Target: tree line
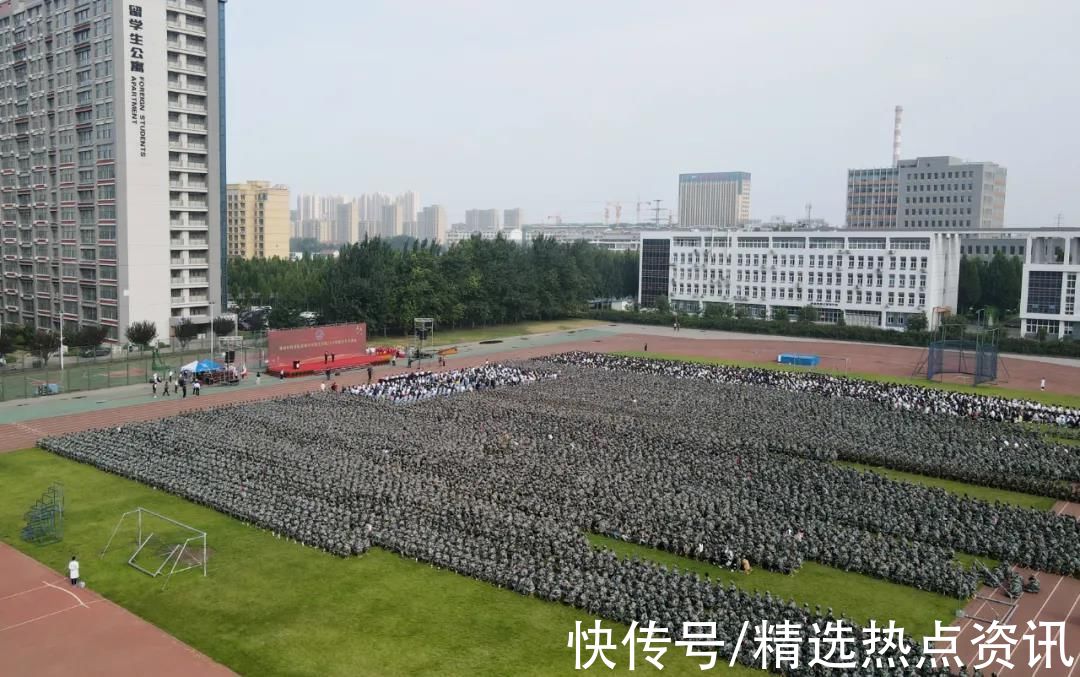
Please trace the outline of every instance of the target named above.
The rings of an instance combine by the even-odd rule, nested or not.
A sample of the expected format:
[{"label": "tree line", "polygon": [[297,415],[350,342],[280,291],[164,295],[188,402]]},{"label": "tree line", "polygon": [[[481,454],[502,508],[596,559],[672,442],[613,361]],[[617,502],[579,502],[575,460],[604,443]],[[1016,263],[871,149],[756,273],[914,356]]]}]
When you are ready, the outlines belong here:
[{"label": "tree line", "polygon": [[1023,274],[1023,259],[1018,256],[1007,257],[1000,250],[988,261],[981,258],[963,256],[960,261],[958,281],[958,313],[970,313],[979,308],[990,308],[995,310],[994,315],[1018,313],[1021,299]]},{"label": "tree line", "polygon": [[370,333],[402,333],[410,331],[415,317],[432,317],[439,326],[448,328],[561,318],[584,311],[590,299],[637,296],[638,256],[633,252],[611,252],[583,242],[560,243],[550,238],[539,238],[523,246],[501,238],[485,240],[475,237],[444,248],[433,242],[414,242],[407,246],[377,238],[342,247],[337,257],[306,257],[292,262],[278,259],[234,259],[229,262],[228,286],[231,301],[241,307],[272,305],[269,323],[274,328],[301,326],[300,312],[317,312],[324,323],[367,322]]}]

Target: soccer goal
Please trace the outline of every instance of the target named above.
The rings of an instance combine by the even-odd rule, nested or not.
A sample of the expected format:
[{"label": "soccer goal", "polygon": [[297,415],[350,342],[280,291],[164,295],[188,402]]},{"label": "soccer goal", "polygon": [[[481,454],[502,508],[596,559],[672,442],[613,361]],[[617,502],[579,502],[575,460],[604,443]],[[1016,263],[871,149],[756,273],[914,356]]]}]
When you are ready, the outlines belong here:
[{"label": "soccer goal", "polygon": [[123,513],[99,556],[104,557],[116,541],[118,547],[126,546],[132,551],[126,563],[153,578],[164,576],[163,591],[175,574],[201,567],[203,575],[207,576],[207,564],[208,554],[206,532],[142,507]]}]

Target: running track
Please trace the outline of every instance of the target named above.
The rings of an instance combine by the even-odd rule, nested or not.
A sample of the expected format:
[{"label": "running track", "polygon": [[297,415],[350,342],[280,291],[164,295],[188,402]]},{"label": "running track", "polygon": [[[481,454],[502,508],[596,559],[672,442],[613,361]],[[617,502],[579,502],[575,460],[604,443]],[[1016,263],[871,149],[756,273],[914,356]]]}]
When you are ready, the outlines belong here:
[{"label": "running track", "polygon": [[[6,545],[0,546],[0,630],[0,654],[16,668],[13,674],[230,674],[228,670],[126,611],[83,588],[73,592],[57,574]],[[909,377],[923,352],[919,349],[833,342],[795,341],[765,338],[751,340],[662,335],[654,333],[620,334],[597,339],[515,349],[487,356],[463,356],[450,359],[450,368],[466,367],[494,360],[522,359],[570,350],[639,351],[647,344],[650,352],[772,363],[779,351],[822,354],[824,366],[858,372]],[[320,381],[312,378],[280,381],[267,378],[260,388],[240,391],[241,397],[227,388],[209,389],[200,397],[149,400],[137,405],[0,425],[0,453],[31,447],[42,437],[166,417],[194,410],[303,393],[319,389]],[[1042,593],[1023,596],[1011,621],[1022,635],[1028,619],[1066,621],[1067,655],[1080,656],[1080,580],[1040,574]],[[1049,391],[1080,395],[1080,368],[1027,360],[1008,359],[1009,388],[1035,390],[1041,378],[1048,378]],[[1069,670],[1058,662],[1050,669],[1027,667],[1027,648],[1020,644],[1010,658],[1017,668],[997,671],[1002,675],[1080,676],[1080,657]],[[973,620],[960,621],[962,631],[957,645],[966,664],[976,659],[970,640],[978,634]],[[367,382],[365,371],[354,371],[335,377],[340,386]],[[969,615],[985,616],[994,605],[976,599],[965,610]],[[1060,502],[1054,510],[1080,518],[1080,505]],[[400,367],[378,369],[378,378],[408,370]],[[994,592],[986,588],[980,593],[989,596]]]},{"label": "running track", "polygon": [[231,671],[192,649],[158,628],[88,589],[73,588],[64,577],[6,544],[0,543],[0,652],[0,672],[7,675],[61,676],[80,675],[150,675],[170,677],[233,675]]}]

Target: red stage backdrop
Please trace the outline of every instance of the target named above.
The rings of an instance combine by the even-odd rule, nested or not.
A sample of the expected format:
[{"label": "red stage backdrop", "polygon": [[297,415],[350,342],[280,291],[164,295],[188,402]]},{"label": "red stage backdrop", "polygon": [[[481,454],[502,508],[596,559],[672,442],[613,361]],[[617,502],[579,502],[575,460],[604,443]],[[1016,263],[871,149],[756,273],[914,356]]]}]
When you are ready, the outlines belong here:
[{"label": "red stage backdrop", "polygon": [[303,361],[317,358],[321,361],[325,353],[333,353],[340,357],[351,355],[364,355],[366,348],[366,324],[344,324],[281,330],[270,330],[268,336],[269,362],[273,364],[290,363],[295,360]]}]

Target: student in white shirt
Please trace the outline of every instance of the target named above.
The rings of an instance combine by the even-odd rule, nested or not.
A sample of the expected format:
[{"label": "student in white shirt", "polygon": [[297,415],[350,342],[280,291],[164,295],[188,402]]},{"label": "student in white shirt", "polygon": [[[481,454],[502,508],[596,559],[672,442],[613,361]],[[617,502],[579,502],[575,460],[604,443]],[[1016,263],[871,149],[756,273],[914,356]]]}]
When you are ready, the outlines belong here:
[{"label": "student in white shirt", "polygon": [[77,586],[79,579],[79,563],[75,555],[73,555],[68,565],[70,582],[71,586]]}]

